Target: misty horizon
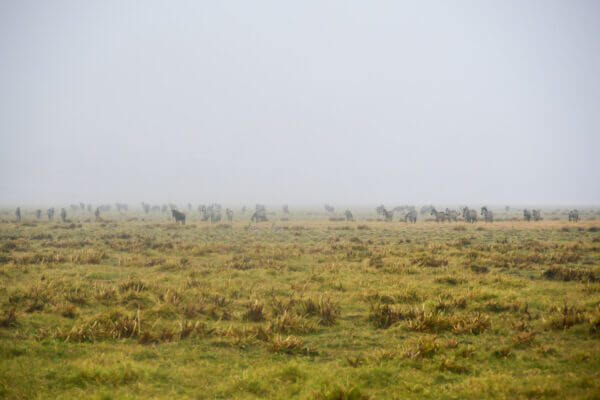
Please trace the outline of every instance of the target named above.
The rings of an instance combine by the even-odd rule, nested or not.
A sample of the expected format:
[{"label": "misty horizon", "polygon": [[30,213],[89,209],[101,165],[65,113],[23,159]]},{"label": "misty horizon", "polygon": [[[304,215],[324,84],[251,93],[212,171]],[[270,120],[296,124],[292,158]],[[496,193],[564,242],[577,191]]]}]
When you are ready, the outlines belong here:
[{"label": "misty horizon", "polygon": [[205,2],[90,2],[61,1],[51,2],[0,2],[0,87],[0,205],[28,205],[126,202],[139,208],[139,202],[188,204],[287,204],[294,206],[405,204],[492,205],[598,205],[600,201],[600,102],[600,4],[591,1],[473,2],[365,3],[349,1],[287,3]]}]

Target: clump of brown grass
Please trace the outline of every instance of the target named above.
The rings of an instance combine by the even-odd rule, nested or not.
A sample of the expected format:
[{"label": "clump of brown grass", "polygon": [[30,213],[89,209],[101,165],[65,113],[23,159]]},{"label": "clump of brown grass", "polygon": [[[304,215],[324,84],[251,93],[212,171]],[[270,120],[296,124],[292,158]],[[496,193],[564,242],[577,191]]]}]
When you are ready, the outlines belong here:
[{"label": "clump of brown grass", "polygon": [[312,352],[309,349],[305,347],[304,341],[300,338],[293,336],[289,336],[285,337],[278,335],[274,335],[269,343],[269,350],[276,353],[293,354],[308,354]]},{"label": "clump of brown grass", "polygon": [[259,302],[260,301],[256,300],[255,301],[247,305],[247,309],[243,316],[244,320],[250,321],[257,322],[263,321],[265,319],[264,312],[264,304]]},{"label": "clump of brown grass", "polygon": [[13,306],[13,308],[6,309],[2,312],[2,316],[0,318],[0,327],[13,327],[17,326],[17,317],[16,310]]},{"label": "clump of brown grass", "polygon": [[435,336],[423,335],[414,340],[410,341],[402,347],[402,353],[405,358],[414,359],[432,358],[441,348],[441,343]]},{"label": "clump of brown grass", "polygon": [[481,333],[485,331],[491,327],[490,319],[488,315],[478,313],[471,316],[457,316],[453,318],[452,323],[452,328],[453,332],[459,334],[463,334],[468,333],[476,335]]},{"label": "clump of brown grass", "polygon": [[544,318],[546,325],[552,329],[559,330],[566,330],[573,326],[581,323],[585,321],[585,315],[583,311],[576,307],[570,306],[566,303],[562,306],[555,306],[550,309],[549,315]]},{"label": "clump of brown grass", "polygon": [[411,308],[401,308],[398,306],[391,306],[387,304],[376,303],[372,303],[370,307],[369,320],[378,328],[386,329],[398,322],[415,317],[416,313],[415,309]]},{"label": "clump of brown grass", "polygon": [[268,330],[285,334],[292,334],[290,333],[301,334],[312,333],[316,331],[317,327],[316,323],[304,317],[304,316],[295,314],[285,311],[284,313],[270,320],[268,324]]},{"label": "clump of brown grass", "polygon": [[556,266],[545,270],[542,274],[543,277],[549,280],[564,281],[594,282],[598,280],[593,272],[589,270],[585,270],[576,268],[570,268],[566,267]]}]

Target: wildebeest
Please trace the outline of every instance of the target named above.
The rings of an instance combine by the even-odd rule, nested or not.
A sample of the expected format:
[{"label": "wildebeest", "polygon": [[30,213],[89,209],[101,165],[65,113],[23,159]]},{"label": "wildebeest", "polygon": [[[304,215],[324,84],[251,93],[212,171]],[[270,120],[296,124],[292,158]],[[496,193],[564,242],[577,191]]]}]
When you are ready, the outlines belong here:
[{"label": "wildebeest", "polygon": [[326,212],[330,213],[334,213],[335,212],[335,208],[334,207],[327,204],[325,204],[324,207],[326,211]]},{"label": "wildebeest", "polygon": [[444,222],[448,217],[445,212],[439,211],[436,210],[435,207],[431,207],[430,215],[431,215],[435,216],[436,222]]},{"label": "wildebeest", "polygon": [[524,209],[523,212],[523,217],[525,221],[530,221],[532,217],[531,213],[528,209]]},{"label": "wildebeest", "polygon": [[408,211],[404,217],[404,221],[406,222],[415,223],[417,222],[417,213],[415,209],[413,207],[413,209]]},{"label": "wildebeest", "polygon": [[266,214],[266,207],[263,205],[257,204],[255,207],[255,211],[251,217],[251,221],[254,222],[264,222],[268,220]]},{"label": "wildebeest", "polygon": [[481,208],[481,214],[484,218],[485,222],[493,222],[493,212],[490,210],[485,206],[484,206],[482,207]]},{"label": "wildebeest", "polygon": [[568,219],[569,221],[578,222],[580,218],[579,215],[579,213],[577,209],[573,209],[575,210],[570,210],[568,214]]},{"label": "wildebeest", "polygon": [[344,214],[346,221],[353,221],[354,219],[352,212],[350,210],[346,210],[344,213]]},{"label": "wildebeest", "polygon": [[180,223],[183,225],[185,225],[185,218],[186,218],[185,214],[175,209],[173,209],[171,210],[172,214],[173,219],[174,218],[176,223],[182,222]]},{"label": "wildebeest", "polygon": [[37,219],[39,220],[41,217],[42,211],[41,209],[37,209],[35,213]]},{"label": "wildebeest", "polygon": [[94,213],[96,221],[100,220],[100,209],[98,208],[97,207]]},{"label": "wildebeest", "polygon": [[535,209],[533,210],[532,211],[532,217],[534,221],[539,221],[543,219],[541,215],[541,210],[539,209]]},{"label": "wildebeest", "polygon": [[233,220],[233,210],[229,209],[231,208],[226,208],[225,212],[228,222],[232,222]]},{"label": "wildebeest", "polygon": [[60,215],[62,222],[66,222],[67,220],[67,213],[65,208],[62,208],[61,211]]},{"label": "wildebeest", "polygon": [[465,222],[470,223],[476,223],[478,219],[476,210],[470,209],[468,207],[464,207],[462,213],[463,219],[464,217]]},{"label": "wildebeest", "polygon": [[15,210],[16,219],[17,221],[21,221],[21,212],[20,207],[17,207],[16,212]]},{"label": "wildebeest", "polygon": [[46,213],[47,213],[48,219],[49,221],[53,220],[55,212],[55,209],[53,208],[49,208]]},{"label": "wildebeest", "polygon": [[392,221],[393,219],[393,211],[389,211],[383,206],[385,205],[381,205],[376,208],[376,210],[377,214],[383,216],[385,221],[388,222]]}]

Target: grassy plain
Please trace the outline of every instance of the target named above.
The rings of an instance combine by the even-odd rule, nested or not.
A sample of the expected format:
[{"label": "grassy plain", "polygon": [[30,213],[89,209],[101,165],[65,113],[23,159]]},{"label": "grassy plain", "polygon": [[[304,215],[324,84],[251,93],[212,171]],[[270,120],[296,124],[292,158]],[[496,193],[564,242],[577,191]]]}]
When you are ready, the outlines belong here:
[{"label": "grassy plain", "polygon": [[298,220],[249,226],[247,221],[216,225],[191,221],[185,227],[164,221],[139,219],[97,222],[2,222],[0,226],[0,397],[15,399],[54,398],[142,398],[239,399],[272,398],[339,399],[600,398],[600,230],[597,222],[542,221],[537,223],[509,222],[466,224],[347,222]]}]

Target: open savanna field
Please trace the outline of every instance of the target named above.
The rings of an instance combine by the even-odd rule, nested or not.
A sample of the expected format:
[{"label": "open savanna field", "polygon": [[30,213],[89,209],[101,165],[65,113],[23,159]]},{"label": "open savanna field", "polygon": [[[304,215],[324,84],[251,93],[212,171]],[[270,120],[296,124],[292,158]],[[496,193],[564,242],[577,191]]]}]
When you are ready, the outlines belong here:
[{"label": "open savanna field", "polygon": [[544,221],[539,222],[506,221],[484,224],[418,222],[414,224],[375,221],[335,222],[317,218],[249,224],[247,220],[221,225],[189,220],[187,226],[176,225],[165,218],[144,219],[107,216],[103,222],[3,221],[0,226],[0,397],[12,399],[127,398],[252,399],[256,398],[361,399],[600,398],[600,221]]}]

